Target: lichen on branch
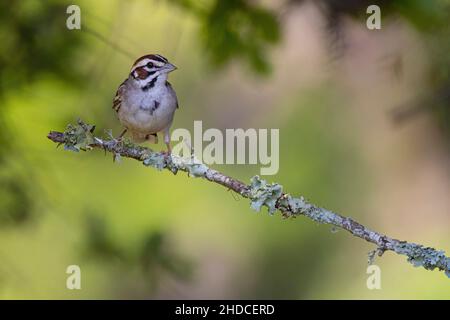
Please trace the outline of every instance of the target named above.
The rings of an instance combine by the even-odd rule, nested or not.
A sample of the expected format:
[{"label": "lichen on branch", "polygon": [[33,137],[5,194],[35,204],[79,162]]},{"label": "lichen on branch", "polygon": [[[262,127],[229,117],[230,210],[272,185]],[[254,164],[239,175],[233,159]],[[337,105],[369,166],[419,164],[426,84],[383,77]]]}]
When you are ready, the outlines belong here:
[{"label": "lichen on branch", "polygon": [[200,162],[194,156],[188,157],[182,157],[175,155],[168,155],[162,152],[156,152],[148,148],[137,145],[125,140],[119,141],[113,138],[111,134],[105,139],[94,136],[95,126],[87,124],[79,119],[76,125],[69,124],[64,132],[51,131],[48,135],[49,139],[59,144],[63,144],[66,150],[77,151],[88,151],[95,148],[99,148],[112,153],[115,160],[124,157],[130,158],[140,161],[146,166],[161,170],[166,169],[176,174],[180,171],[186,172],[190,177],[199,177],[221,185],[237,193],[243,197],[250,199],[252,209],[260,211],[262,207],[267,207],[269,214],[274,214],[278,209],[284,217],[304,216],[318,223],[329,224],[349,232],[354,236],[365,240],[376,245],[376,249],[369,253],[369,263],[373,263],[376,253],[379,257],[386,251],[391,251],[407,257],[407,261],[417,267],[422,267],[428,270],[437,269],[443,271],[450,279],[450,258],[446,256],[444,251],[438,250],[418,244],[398,240],[379,233],[368,228],[352,219],[314,205],[302,197],[295,197],[283,192],[283,187],[277,183],[269,183],[258,176],[253,176],[249,185],[215,170]]}]

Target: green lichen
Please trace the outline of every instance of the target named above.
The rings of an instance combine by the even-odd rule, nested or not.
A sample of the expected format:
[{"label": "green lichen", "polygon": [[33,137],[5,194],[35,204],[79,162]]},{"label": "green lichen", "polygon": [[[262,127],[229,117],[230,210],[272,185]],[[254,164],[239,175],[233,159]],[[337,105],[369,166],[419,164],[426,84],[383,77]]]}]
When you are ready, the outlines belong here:
[{"label": "green lichen", "polygon": [[282,186],[278,184],[274,183],[270,184],[265,181],[258,176],[254,176],[251,180],[250,188],[249,193],[249,197],[251,200],[251,208],[259,212],[263,205],[267,207],[270,215],[272,215],[277,209],[276,205],[278,200],[282,195]]},{"label": "green lichen", "polygon": [[153,153],[155,152],[148,154],[146,158],[143,160],[143,164],[146,166],[150,166],[156,168],[157,170],[161,170],[165,168],[166,166],[166,158],[164,154],[158,153]]},{"label": "green lichen", "polygon": [[193,156],[189,158],[185,158],[174,155],[172,155],[170,159],[170,167],[179,170],[187,172],[190,177],[205,177],[206,173],[209,169],[208,167]]},{"label": "green lichen", "polygon": [[317,207],[308,202],[304,197],[295,198],[288,194],[284,194],[279,201],[278,208],[283,211],[285,216],[296,216],[302,214],[319,223],[328,224],[332,224],[335,222],[336,214],[332,212],[322,208]]},{"label": "green lichen", "polygon": [[427,247],[412,243],[400,242],[392,249],[399,254],[405,255],[409,258],[407,260],[416,267],[423,267],[428,270],[433,270],[437,268],[440,270],[444,270],[446,275],[450,278],[450,258],[446,257],[444,251],[437,250],[433,248]]},{"label": "green lichen", "polygon": [[113,161],[115,162],[120,163],[122,162],[122,158],[120,154],[118,153],[114,153],[113,156]]},{"label": "green lichen", "polygon": [[285,194],[280,198],[279,203],[279,209],[280,209],[285,212],[289,212],[292,215],[302,214],[309,210],[311,206],[303,197],[297,198],[292,197],[290,194]]},{"label": "green lichen", "polygon": [[190,177],[205,177],[206,172],[209,168],[204,164],[200,162],[196,159],[194,157],[190,158],[184,158],[174,155],[169,155],[161,153],[150,152],[143,161],[144,165],[153,167],[159,170],[161,170],[165,168],[169,169],[172,173],[176,174],[179,170],[187,172]]},{"label": "green lichen", "polygon": [[189,176],[196,177],[204,177],[206,172],[207,172],[208,168],[207,166],[201,163],[192,163],[186,165],[187,171],[188,169]]},{"label": "green lichen", "polygon": [[368,255],[368,264],[371,265],[374,263],[376,256],[377,256],[381,257],[385,251],[385,250],[379,247],[376,248],[376,249],[369,252]]},{"label": "green lichen", "polygon": [[377,251],[378,250],[373,250],[369,252],[368,255],[368,264],[371,265],[374,263],[375,258]]},{"label": "green lichen", "polygon": [[76,125],[69,124],[64,132],[64,136],[65,140],[64,147],[67,150],[78,152],[81,150],[85,151],[91,149],[90,145],[94,143],[94,138],[93,133],[95,129],[95,126],[91,125],[85,123],[79,119]]}]

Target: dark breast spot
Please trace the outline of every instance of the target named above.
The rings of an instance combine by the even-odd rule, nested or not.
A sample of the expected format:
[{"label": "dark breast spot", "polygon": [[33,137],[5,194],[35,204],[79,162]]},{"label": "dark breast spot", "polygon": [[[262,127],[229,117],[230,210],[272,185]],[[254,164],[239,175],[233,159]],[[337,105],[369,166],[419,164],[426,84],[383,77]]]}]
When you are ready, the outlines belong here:
[{"label": "dark breast spot", "polygon": [[141,90],[146,91],[150,89],[153,88],[158,78],[159,77],[156,77],[150,81],[150,82],[141,88],[143,89]]},{"label": "dark breast spot", "polygon": [[141,110],[145,110],[146,111],[151,115],[153,115],[154,112],[159,108],[160,102],[155,100],[154,102],[153,100],[153,105],[147,108],[140,107]]},{"label": "dark breast spot", "polygon": [[157,110],[160,104],[161,103],[155,100],[154,103],[154,104],[150,110],[150,114],[153,115],[153,112]]}]

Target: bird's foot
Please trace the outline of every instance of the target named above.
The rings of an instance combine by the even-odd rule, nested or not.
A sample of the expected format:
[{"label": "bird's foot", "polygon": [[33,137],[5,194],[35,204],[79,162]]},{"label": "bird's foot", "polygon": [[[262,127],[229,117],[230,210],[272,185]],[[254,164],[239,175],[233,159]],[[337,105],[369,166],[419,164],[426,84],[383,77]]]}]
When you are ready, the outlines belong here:
[{"label": "bird's foot", "polygon": [[110,130],[106,130],[106,135],[108,136],[109,140],[103,142],[104,144],[115,145],[122,143],[124,139],[123,137],[126,131],[125,129],[117,138],[113,136],[112,131]]},{"label": "bird's foot", "polygon": [[120,135],[116,138],[111,135],[112,140],[117,146],[117,144],[121,144],[124,140],[124,136],[127,131],[127,129],[124,129]]},{"label": "bird's foot", "polygon": [[124,138],[122,137],[117,137],[119,138],[115,138],[112,140],[116,143],[114,144],[119,144],[123,142],[124,140]]},{"label": "bird's foot", "polygon": [[168,160],[171,156],[171,151],[169,150],[165,151],[167,150],[162,150],[160,153],[164,156],[165,160]]},{"label": "bird's foot", "polygon": [[154,134],[149,134],[145,136],[145,140],[151,143],[156,144],[158,143],[158,137],[156,133],[152,133]]},{"label": "bird's foot", "polygon": [[161,155],[162,153],[167,161],[167,158],[171,157],[172,150],[170,144],[168,143],[166,143],[167,149],[167,151],[161,151]]}]

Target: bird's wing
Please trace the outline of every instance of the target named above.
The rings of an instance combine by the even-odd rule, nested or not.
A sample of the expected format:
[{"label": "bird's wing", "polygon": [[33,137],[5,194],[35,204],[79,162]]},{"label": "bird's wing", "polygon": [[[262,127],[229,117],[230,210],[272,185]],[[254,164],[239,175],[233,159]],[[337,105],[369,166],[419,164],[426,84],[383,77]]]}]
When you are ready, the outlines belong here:
[{"label": "bird's wing", "polygon": [[179,108],[178,100],[175,92],[171,85],[168,81],[166,81],[166,85],[169,89],[175,98],[176,102],[176,108]]},{"label": "bird's wing", "polygon": [[121,106],[123,94],[125,88],[126,82],[129,79],[125,79],[120,85],[117,90],[116,94],[113,101],[113,104],[112,108],[117,112],[119,112]]}]

